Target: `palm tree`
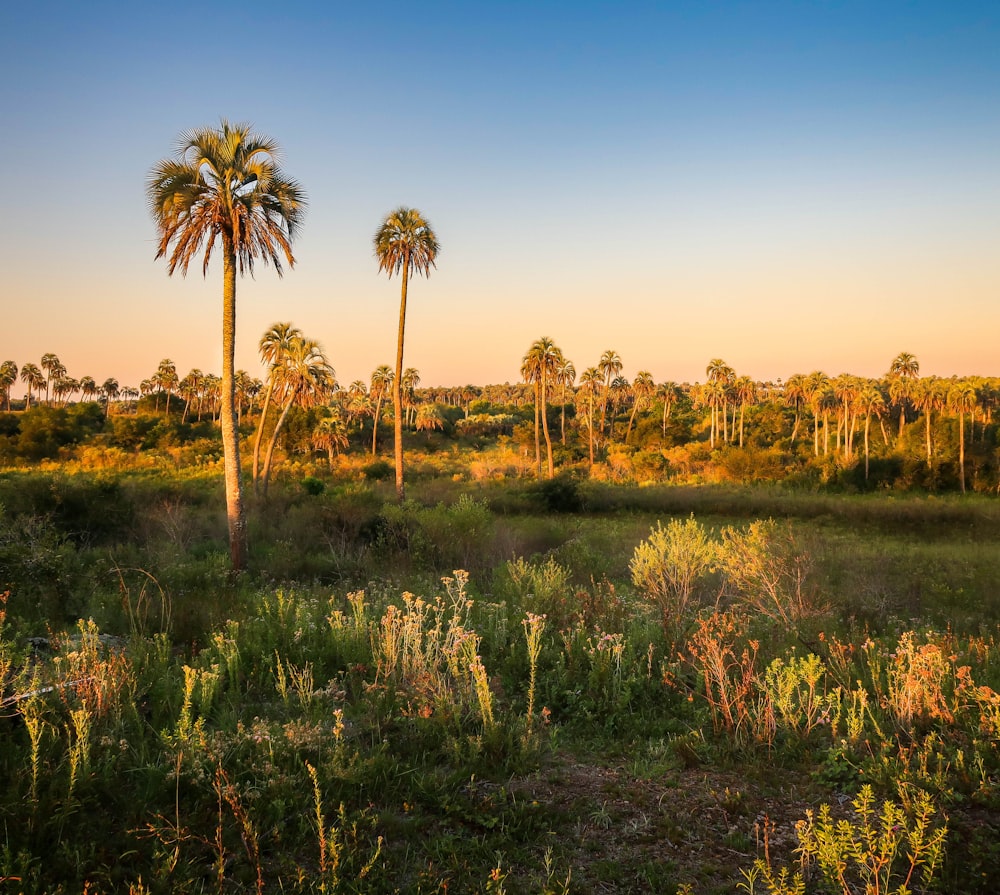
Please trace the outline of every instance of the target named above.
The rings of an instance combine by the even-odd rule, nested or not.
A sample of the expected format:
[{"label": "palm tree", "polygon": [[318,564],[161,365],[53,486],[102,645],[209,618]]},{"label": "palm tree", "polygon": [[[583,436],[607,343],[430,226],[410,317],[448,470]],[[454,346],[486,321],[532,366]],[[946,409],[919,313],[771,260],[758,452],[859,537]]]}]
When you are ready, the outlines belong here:
[{"label": "palm tree", "polygon": [[662,435],[665,439],[667,422],[673,407],[677,402],[678,398],[678,387],[676,383],[672,381],[662,382],[658,387],[657,394],[663,403],[662,420]]},{"label": "palm tree", "polygon": [[79,381],[79,385],[81,393],[81,397],[83,401],[93,401],[99,393],[99,389],[96,382],[92,376],[84,376]]},{"label": "palm tree", "polygon": [[411,425],[410,418],[416,416],[416,400],[415,389],[420,385],[420,377],[419,372],[416,368],[411,367],[404,369],[402,380],[402,396],[406,417],[407,425]]},{"label": "palm tree", "polygon": [[294,264],[291,245],[305,208],[305,194],[296,182],[285,176],[275,161],[278,147],[274,140],[254,134],[248,124],[231,124],[223,119],[218,128],[201,128],[182,135],[175,156],[157,163],[149,178],[146,191],[159,235],[157,258],[169,255],[168,272],[185,271],[204,245],[203,275],[207,274],[210,257],[217,242],[221,243],[223,266],[223,302],[222,423],[227,511],[232,569],[239,571],[246,567],[247,543],[235,405],[235,322],[237,273],[252,272],[256,258],[274,265],[277,274],[282,275],[282,257],[290,266]]},{"label": "palm tree", "polygon": [[252,456],[252,481],[254,489],[257,489],[260,465],[260,452],[268,413],[277,379],[273,374],[283,363],[294,340],[303,338],[302,332],[290,323],[278,323],[272,325],[262,336],[258,345],[258,351],[262,362],[268,370],[266,390],[254,442]]},{"label": "palm tree", "polygon": [[165,358],[159,363],[157,372],[153,378],[162,390],[166,391],[167,396],[166,401],[165,416],[169,416],[169,403],[172,392],[178,385],[179,381],[174,362],[170,358]]},{"label": "palm tree", "polygon": [[6,402],[7,411],[10,412],[10,388],[17,382],[18,374],[18,368],[15,362],[11,360],[6,360],[0,366],[0,390],[3,394]]},{"label": "palm tree", "polygon": [[746,375],[735,378],[733,385],[735,395],[740,407],[739,438],[739,446],[743,448],[744,440],[744,417],[746,406],[757,403],[758,397],[758,390],[756,382]]},{"label": "palm tree", "polygon": [[655,393],[657,387],[650,371],[639,371],[636,376],[631,386],[633,401],[633,406],[627,429],[625,442],[628,442],[633,424],[640,407],[650,400]]},{"label": "palm tree", "polygon": [[797,373],[789,376],[785,383],[783,391],[784,401],[786,405],[793,407],[795,415],[790,442],[794,446],[800,421],[801,408],[807,403],[808,394],[806,386],[806,377]]},{"label": "palm tree", "polygon": [[46,383],[44,375],[36,364],[30,362],[23,365],[20,372],[20,378],[27,388],[26,402],[25,409],[30,408],[31,403],[32,391],[39,393]]},{"label": "palm tree", "polygon": [[601,374],[604,385],[600,430],[603,433],[605,427],[607,406],[610,395],[611,384],[614,377],[618,376],[623,368],[623,363],[619,354],[612,348],[603,353],[597,367]]},{"label": "palm tree", "polygon": [[556,376],[555,383],[562,386],[561,417],[561,442],[564,446],[566,442],[565,435],[565,413],[566,407],[567,389],[573,385],[576,378],[576,370],[574,364],[569,360],[564,358],[556,372]]},{"label": "palm tree", "polygon": [[46,404],[50,399],[50,385],[53,380],[64,373],[65,369],[57,356],[53,353],[47,353],[42,356],[40,363],[41,368],[46,371],[45,396]]},{"label": "palm tree", "polygon": [[941,382],[934,375],[916,380],[912,387],[911,400],[915,407],[923,413],[925,422],[926,459],[929,468],[932,462],[932,448],[931,425],[932,412],[942,408],[945,396]]},{"label": "palm tree", "polygon": [[578,396],[586,399],[588,408],[586,416],[588,432],[590,468],[594,466],[594,401],[595,397],[602,387],[605,378],[598,367],[589,367],[581,375]]},{"label": "palm tree", "polygon": [[540,478],[541,472],[539,441],[539,416],[543,427],[547,451],[548,478],[554,478],[554,466],[551,441],[547,417],[547,391],[548,383],[555,380],[558,369],[563,360],[561,352],[550,337],[542,337],[532,344],[523,359],[521,370],[525,381],[534,383],[536,396],[535,407],[536,468]]},{"label": "palm tree", "polygon": [[263,496],[267,496],[273,454],[280,431],[292,406],[311,407],[324,402],[337,388],[334,372],[320,346],[315,340],[304,338],[294,338],[280,366],[271,369],[278,381],[276,388],[283,396],[283,408],[272,432],[265,457],[261,478],[263,482]]},{"label": "palm tree", "polygon": [[946,400],[949,410],[958,414],[960,438],[959,445],[959,462],[960,484],[962,493],[966,493],[965,470],[965,447],[964,424],[965,415],[974,413],[977,403],[977,395],[974,385],[967,379],[962,379],[955,382],[948,391]]},{"label": "palm tree", "polygon": [[445,426],[444,405],[437,403],[425,404],[420,405],[416,416],[415,427],[418,431],[424,431],[443,430]]},{"label": "palm tree", "polygon": [[113,377],[108,377],[100,387],[100,393],[104,396],[106,404],[106,418],[109,418],[112,402],[120,395],[120,389],[118,380]]},{"label": "palm tree", "polygon": [[376,456],[378,426],[381,415],[382,402],[392,388],[395,377],[391,367],[383,364],[376,368],[371,377],[371,383],[369,398],[374,401],[373,416],[372,456]]},{"label": "palm tree", "polygon": [[865,448],[865,481],[869,478],[870,440],[869,436],[871,418],[873,414],[880,419],[886,410],[885,400],[881,392],[873,383],[869,382],[858,391],[853,399],[855,405],[865,416],[864,444]]},{"label": "palm tree", "polygon": [[346,428],[339,407],[331,407],[328,415],[319,420],[311,435],[311,443],[314,449],[327,451],[328,460],[331,470],[334,464],[334,457],[347,447],[349,443]]},{"label": "palm tree", "polygon": [[379,271],[385,271],[390,278],[395,273],[401,275],[401,294],[396,363],[393,385],[396,485],[398,499],[402,503],[405,497],[403,459],[402,424],[402,402],[403,356],[408,279],[411,271],[429,277],[430,268],[436,266],[436,258],[440,248],[435,233],[429,224],[416,209],[400,207],[389,213],[374,236],[374,251],[379,263]]}]

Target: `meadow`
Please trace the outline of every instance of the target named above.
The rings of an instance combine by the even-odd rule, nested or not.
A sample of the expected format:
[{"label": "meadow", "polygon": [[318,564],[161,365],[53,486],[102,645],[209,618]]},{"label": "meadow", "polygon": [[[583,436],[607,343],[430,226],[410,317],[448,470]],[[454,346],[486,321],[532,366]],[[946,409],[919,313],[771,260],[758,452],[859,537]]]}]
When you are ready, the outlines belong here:
[{"label": "meadow", "polygon": [[562,476],[549,480],[465,476],[482,455],[441,450],[414,455],[406,503],[397,503],[391,482],[362,457],[346,457],[332,473],[323,461],[289,461],[264,499],[250,499],[250,572],[231,574],[218,462],[121,463],[91,454],[0,472],[0,569],[6,589],[0,633],[1,890],[15,892],[580,892],[995,892],[1000,886],[1000,595],[1000,504],[984,495],[848,494],[779,485],[627,485]]}]

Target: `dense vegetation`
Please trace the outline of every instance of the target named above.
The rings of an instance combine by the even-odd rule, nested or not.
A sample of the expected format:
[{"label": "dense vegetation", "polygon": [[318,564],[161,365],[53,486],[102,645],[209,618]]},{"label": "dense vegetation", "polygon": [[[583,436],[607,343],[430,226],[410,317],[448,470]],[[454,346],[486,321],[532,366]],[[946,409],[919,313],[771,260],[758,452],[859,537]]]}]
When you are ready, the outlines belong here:
[{"label": "dense vegetation", "polygon": [[[778,484],[677,484],[720,478],[738,444],[705,451],[705,465],[668,483],[634,487],[640,446],[620,448],[630,467],[599,459],[608,475],[583,478],[587,457],[569,443],[558,464],[580,472],[535,480],[532,406],[504,405],[506,433],[471,431],[462,421],[500,415],[471,395],[469,408],[442,407],[443,426],[410,434],[408,502],[395,501],[392,465],[359,445],[333,458],[312,451],[319,406],[289,412],[274,487],[249,501],[251,572],[234,578],[229,571],[219,439],[210,415],[151,407],[108,415],[95,403],[35,407],[7,418],[7,458],[38,457],[0,474],[0,576],[6,592],[0,642],[3,714],[0,876],[11,891],[36,892],[476,892],[783,892],[996,891],[1000,801],[999,601],[996,594],[1000,509],[992,497],[840,493],[864,480],[807,456]],[[696,411],[678,403],[673,424],[697,431]]]}]

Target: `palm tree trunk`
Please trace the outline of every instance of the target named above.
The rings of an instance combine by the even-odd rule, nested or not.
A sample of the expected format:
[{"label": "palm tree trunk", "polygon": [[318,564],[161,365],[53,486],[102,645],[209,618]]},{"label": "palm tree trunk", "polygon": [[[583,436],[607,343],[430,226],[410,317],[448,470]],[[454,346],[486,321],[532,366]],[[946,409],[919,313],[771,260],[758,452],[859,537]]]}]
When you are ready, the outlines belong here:
[{"label": "palm tree trunk", "polygon": [[926,432],[926,442],[927,462],[929,468],[932,462],[931,424],[931,411],[929,407],[925,412]]},{"label": "palm tree trunk", "polygon": [[377,440],[378,422],[380,417],[382,398],[381,391],[376,401],[373,417],[372,455],[375,458],[377,449]]},{"label": "palm tree trunk", "polygon": [[964,495],[966,491],[965,474],[965,450],[964,427],[964,413],[960,412],[959,416],[960,420],[960,448],[959,461],[960,483],[961,491]]},{"label": "palm tree trunk", "polygon": [[540,435],[540,411],[539,406],[540,402],[539,391],[540,393],[539,383],[536,379],[534,382],[534,400],[535,444],[536,477],[541,479],[541,458]]},{"label": "palm tree trunk", "polygon": [[278,438],[280,430],[284,423],[291,407],[295,401],[295,395],[294,393],[289,396],[287,403],[286,403],[271,435],[265,457],[263,469],[261,477],[262,481],[262,492],[265,499],[267,498],[267,494],[273,454]]},{"label": "palm tree trunk", "polygon": [[402,404],[401,393],[402,385],[405,320],[409,266],[410,259],[408,254],[402,266],[402,277],[400,311],[397,346],[396,367],[393,387],[396,491],[398,500],[402,504],[405,498],[403,445],[402,434]]},{"label": "palm tree trunk", "polygon": [[236,260],[234,247],[231,236],[223,236],[224,273],[222,381],[221,385],[222,401],[221,425],[224,455],[224,469],[228,527],[232,570],[238,573],[246,568],[248,551],[246,525],[243,502],[240,456],[239,451],[239,435],[235,417],[235,339],[236,317]]},{"label": "palm tree trunk", "polygon": [[865,451],[865,480],[867,481],[869,477],[869,441],[870,419],[870,413],[866,418],[864,437]]},{"label": "palm tree trunk", "polygon": [[252,480],[255,490],[256,490],[260,465],[260,447],[263,440],[263,434],[274,386],[273,378],[269,381],[262,408],[261,415],[254,441],[252,465]]},{"label": "palm tree trunk", "polygon": [[541,413],[547,452],[548,478],[554,478],[554,467],[551,441],[547,419],[547,408],[546,379],[544,367],[543,367],[540,387],[541,407]]}]

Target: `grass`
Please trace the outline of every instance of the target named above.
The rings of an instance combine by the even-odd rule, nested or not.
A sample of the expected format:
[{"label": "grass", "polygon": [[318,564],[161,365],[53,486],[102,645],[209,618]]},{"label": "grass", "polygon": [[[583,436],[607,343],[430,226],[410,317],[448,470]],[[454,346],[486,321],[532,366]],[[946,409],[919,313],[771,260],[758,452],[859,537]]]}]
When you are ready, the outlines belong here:
[{"label": "grass", "polygon": [[[267,512],[254,512],[255,575],[229,581],[213,479],[136,474],[122,479],[48,474],[0,477],[0,562],[8,588],[1,625],[0,879],[5,890],[21,892],[684,892],[781,891],[795,883],[798,847],[814,848],[807,891],[838,891],[824,860],[858,847],[867,819],[889,817],[913,839],[919,821],[928,858],[909,883],[947,891],[992,892],[999,888],[1000,768],[1000,637],[995,575],[1000,510],[989,499],[838,497],[774,490],[581,487],[579,510],[544,510],[532,487],[471,489],[433,479],[415,482],[406,507],[384,502],[383,486],[275,489]],[[653,600],[631,583],[629,560],[657,523],[693,515],[718,542],[723,528],[772,517],[790,528],[810,570],[808,610],[768,618],[752,610],[754,581],[715,571],[669,630]],[[888,892],[908,875],[905,850],[877,869]],[[850,869],[845,891],[866,891],[864,861]]]}]

